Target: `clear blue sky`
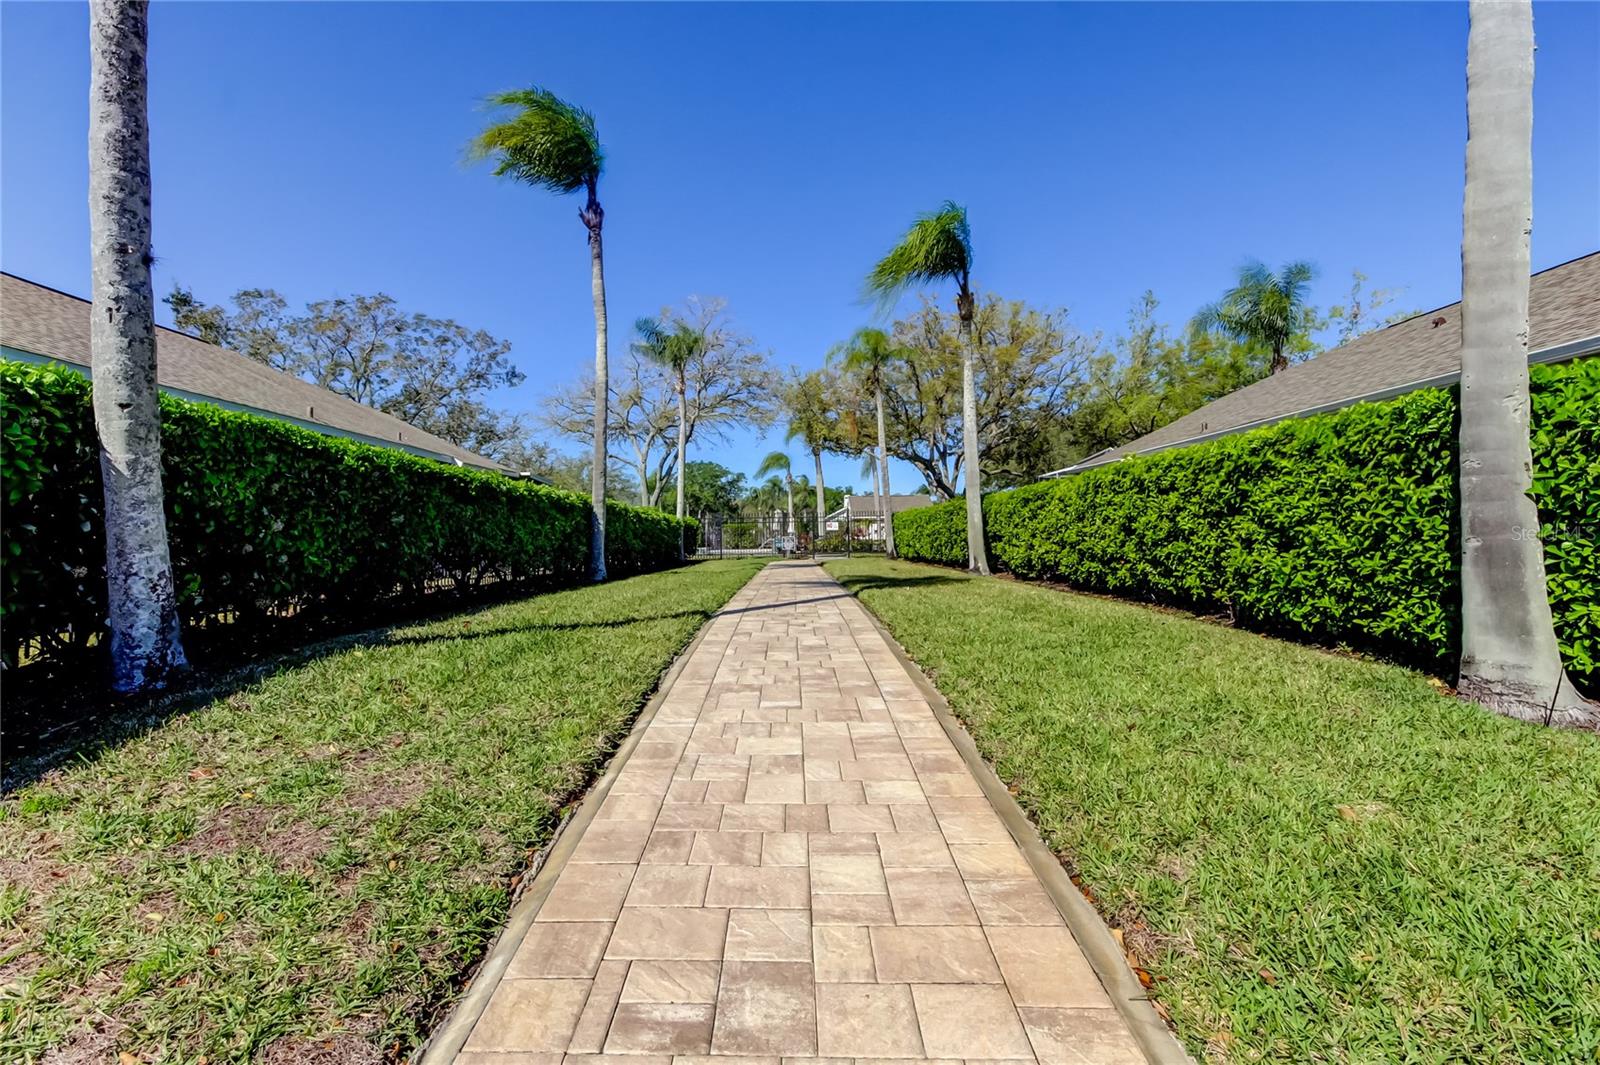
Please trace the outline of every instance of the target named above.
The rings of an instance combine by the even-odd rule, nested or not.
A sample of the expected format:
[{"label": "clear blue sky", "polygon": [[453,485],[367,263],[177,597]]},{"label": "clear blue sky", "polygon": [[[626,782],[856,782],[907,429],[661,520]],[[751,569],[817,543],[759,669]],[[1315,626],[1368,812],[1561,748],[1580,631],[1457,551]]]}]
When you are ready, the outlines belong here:
[{"label": "clear blue sky", "polygon": [[[1067,307],[1080,330],[1116,333],[1136,295],[1152,288],[1175,324],[1221,290],[1242,259],[1310,258],[1322,268],[1319,303],[1340,300],[1355,266],[1420,310],[1458,298],[1466,4],[668,5],[157,3],[152,15],[151,81],[158,292],[179,281],[215,301],[244,286],[275,286],[293,302],[381,289],[414,308],[507,337],[528,383],[496,398],[507,409],[526,409],[593,358],[587,254],[576,202],[501,183],[461,164],[461,149],[482,119],[475,106],[487,92],[539,82],[595,111],[610,160],[603,186],[611,317],[619,325],[693,293],[726,297],[741,324],[786,365],[810,366],[868,317],[857,301],[861,277],[916,213],[951,197],[970,207],[980,286],[1042,305]],[[4,269],[80,295],[89,289],[86,208],[86,10],[82,4],[30,4],[0,3],[0,262]],[[1538,3],[1533,261],[1536,270],[1600,248],[1600,4]],[[702,453],[748,473],[777,436]],[[861,483],[853,462],[829,462],[829,480]]]}]

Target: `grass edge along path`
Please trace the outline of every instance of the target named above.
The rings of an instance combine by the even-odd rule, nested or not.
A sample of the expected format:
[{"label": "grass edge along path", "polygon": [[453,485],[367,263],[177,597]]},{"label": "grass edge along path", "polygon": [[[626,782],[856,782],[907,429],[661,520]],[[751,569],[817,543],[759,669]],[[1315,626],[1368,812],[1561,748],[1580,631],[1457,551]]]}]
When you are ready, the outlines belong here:
[{"label": "grass edge along path", "polygon": [[596,777],[673,659],[709,617],[760,569],[761,559],[709,563],[524,599],[393,630],[279,671],[44,777],[0,801],[0,1061],[115,1060],[124,1052],[138,1061],[376,1062],[397,1057],[418,1043],[505,919],[516,876],[558,825],[562,810]]},{"label": "grass edge along path", "polygon": [[1155,982],[1153,990],[1192,1052],[1207,1061],[1595,1061],[1600,1040],[1600,737],[1512,722],[1440,694],[1419,674],[1147,608],[930,566],[863,559],[828,563],[826,568],[871,609],[935,681],[998,773]]}]

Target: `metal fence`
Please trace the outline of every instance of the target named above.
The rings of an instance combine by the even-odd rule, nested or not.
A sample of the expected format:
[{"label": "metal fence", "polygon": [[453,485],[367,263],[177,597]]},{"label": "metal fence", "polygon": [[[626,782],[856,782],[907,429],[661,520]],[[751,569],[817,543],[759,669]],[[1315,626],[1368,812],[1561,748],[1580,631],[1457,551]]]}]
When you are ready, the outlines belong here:
[{"label": "metal fence", "polygon": [[701,515],[700,541],[695,558],[720,558],[748,556],[807,557],[848,557],[858,554],[882,554],[885,549],[883,523],[875,517],[860,517],[836,513],[825,517],[819,536],[815,511],[796,512],[792,524],[786,512],[757,515]]}]

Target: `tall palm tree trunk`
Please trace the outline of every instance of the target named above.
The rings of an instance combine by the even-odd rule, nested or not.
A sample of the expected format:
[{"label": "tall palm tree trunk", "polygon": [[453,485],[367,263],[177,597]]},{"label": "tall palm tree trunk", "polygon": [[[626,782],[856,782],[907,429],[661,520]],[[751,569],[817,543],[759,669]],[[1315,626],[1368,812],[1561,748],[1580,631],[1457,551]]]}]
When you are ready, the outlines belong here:
[{"label": "tall palm tree trunk", "polygon": [[117,691],[130,692],[162,686],[170,674],[186,666],[164,514],[151,263],[151,186],[147,108],[147,4],[139,0],[94,0],[90,6],[91,87],[88,147],[92,277],[91,347],[94,409],[103,483],[112,683]]},{"label": "tall palm tree trunk", "polygon": [[871,466],[875,507],[874,513],[876,521],[882,530],[884,522],[884,496],[879,466],[876,460],[876,456],[871,456]]},{"label": "tall palm tree trunk", "polygon": [[821,453],[821,449],[813,449],[816,478],[815,485],[815,497],[816,523],[813,534],[813,544],[822,537],[825,520],[825,494]]},{"label": "tall palm tree trunk", "polygon": [[893,526],[893,516],[887,508],[891,506],[892,500],[887,457],[885,415],[881,383],[876,390],[876,417],[877,423],[879,479],[884,499],[884,505],[880,509],[880,517],[884,524],[885,553],[887,558],[892,559],[896,557]]},{"label": "tall palm tree trunk", "polygon": [[[686,458],[687,416],[686,385],[684,374],[680,371],[678,383],[678,408],[677,471],[676,516],[680,524],[686,519]],[[685,557],[680,536],[679,557],[681,561]]]},{"label": "tall palm tree trunk", "polygon": [[597,582],[607,580],[606,553],[606,503],[608,458],[607,439],[608,405],[608,340],[602,240],[603,212],[591,188],[586,206],[580,215],[588,228],[592,267],[592,294],[596,329],[593,450],[591,474],[591,517],[590,580]]},{"label": "tall palm tree trunk", "polygon": [[962,363],[962,408],[963,456],[969,561],[968,570],[988,576],[990,571],[987,555],[983,520],[975,381],[975,358],[974,297],[964,289],[958,297],[958,308],[963,338]]},{"label": "tall palm tree trunk", "polygon": [[786,473],[787,499],[787,520],[788,526],[787,530],[791,554],[797,545],[797,530],[795,520],[794,489],[792,474]]},{"label": "tall palm tree trunk", "polygon": [[1600,725],[1600,710],[1574,692],[1561,664],[1548,597],[1537,509],[1532,500],[1527,349],[1532,188],[1531,161],[1533,55],[1532,8],[1528,1],[1471,0],[1468,63],[1468,135],[1462,254],[1463,283],[1459,453],[1462,524],[1462,646],[1459,689],[1462,695],[1509,716],[1551,724]]}]

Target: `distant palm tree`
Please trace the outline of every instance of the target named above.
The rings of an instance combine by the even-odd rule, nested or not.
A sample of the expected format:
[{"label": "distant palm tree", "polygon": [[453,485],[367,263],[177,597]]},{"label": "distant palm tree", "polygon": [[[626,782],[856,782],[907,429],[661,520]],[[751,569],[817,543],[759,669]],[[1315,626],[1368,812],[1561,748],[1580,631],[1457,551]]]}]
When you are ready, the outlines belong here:
[{"label": "distant palm tree", "polygon": [[781,471],[787,495],[787,510],[788,530],[791,536],[795,531],[794,492],[795,484],[790,457],[783,451],[773,451],[766,456],[754,475],[758,478]]},{"label": "distant palm tree", "polygon": [[897,246],[881,259],[867,278],[867,292],[887,304],[912,286],[953,280],[957,287],[956,302],[963,342],[962,362],[963,390],[962,419],[969,570],[987,575],[990,571],[984,538],[975,382],[975,300],[970,286],[973,252],[966,210],[952,201],[946,201],[938,210],[918,217]]},{"label": "distant palm tree", "polygon": [[[862,477],[870,478],[873,488],[877,520],[883,523],[885,512],[885,495],[879,475],[879,464],[878,457],[872,450],[863,452],[862,461],[859,468],[859,472]],[[892,532],[886,532],[886,536],[892,536]]]},{"label": "distant palm tree", "polygon": [[826,512],[822,454],[832,441],[834,425],[826,384],[821,373],[814,371],[794,379],[787,391],[788,427],[787,442],[800,441],[813,456],[816,476],[815,489],[816,522],[813,536],[822,537]]},{"label": "distant palm tree", "polygon": [[843,369],[857,378],[872,393],[875,405],[877,438],[876,467],[873,478],[878,494],[878,516],[884,524],[885,550],[888,558],[896,558],[891,517],[885,508],[890,494],[884,402],[884,381],[887,370],[901,358],[888,333],[876,328],[865,328],[858,331],[844,347],[835,353]]},{"label": "distant palm tree", "polygon": [[[639,318],[634,325],[639,338],[633,349],[651,361],[669,370],[673,375],[678,408],[676,471],[676,515],[681,522],[686,516],[685,476],[688,423],[687,392],[687,376],[689,368],[706,350],[707,334],[681,321],[668,323],[652,318]],[[680,546],[680,559],[684,555]]]},{"label": "distant palm tree", "polygon": [[92,266],[91,352],[94,370],[93,402],[103,485],[109,639],[113,688],[124,693],[162,687],[170,675],[186,666],[165,519],[151,265],[151,187],[147,101],[148,5],[142,2],[97,0],[90,4],[89,196]]},{"label": "distant palm tree", "polygon": [[488,102],[506,112],[506,117],[484,128],[468,149],[472,158],[493,160],[495,174],[561,194],[585,191],[586,201],[578,216],[587,229],[591,255],[592,293],[596,329],[593,452],[591,471],[591,580],[602,581],[606,578],[605,547],[608,391],[608,346],[602,239],[603,212],[596,192],[605,163],[593,115],[539,87],[494,94]]},{"label": "distant palm tree", "polygon": [[1528,356],[1534,40],[1532,7],[1527,1],[1473,0],[1470,10],[1467,92],[1468,131],[1463,235],[1459,471],[1461,518],[1462,642],[1458,688],[1462,695],[1501,713],[1546,724],[1595,727],[1600,724],[1600,708],[1575,692],[1563,667],[1553,625],[1536,506],[1531,497]]},{"label": "distant palm tree", "polygon": [[1191,330],[1197,332],[1219,332],[1238,341],[1265,344],[1271,351],[1270,373],[1276,374],[1288,366],[1287,343],[1303,330],[1309,285],[1316,278],[1316,268],[1308,262],[1298,261],[1287,264],[1275,275],[1260,262],[1251,262],[1241,269],[1236,285],[1217,302],[1201,309],[1191,322]]}]

